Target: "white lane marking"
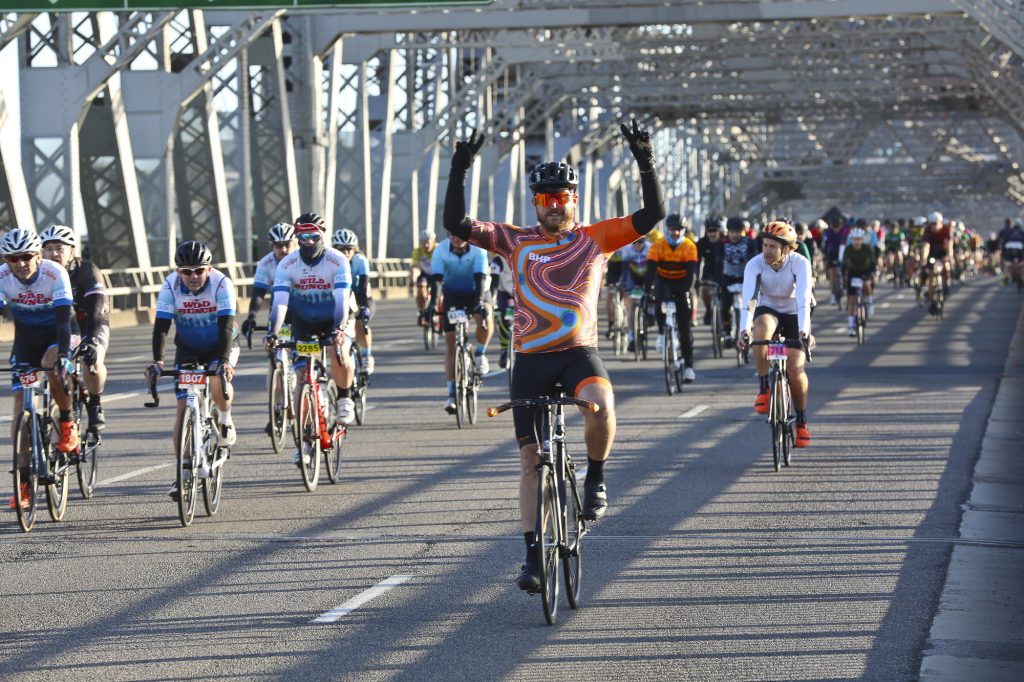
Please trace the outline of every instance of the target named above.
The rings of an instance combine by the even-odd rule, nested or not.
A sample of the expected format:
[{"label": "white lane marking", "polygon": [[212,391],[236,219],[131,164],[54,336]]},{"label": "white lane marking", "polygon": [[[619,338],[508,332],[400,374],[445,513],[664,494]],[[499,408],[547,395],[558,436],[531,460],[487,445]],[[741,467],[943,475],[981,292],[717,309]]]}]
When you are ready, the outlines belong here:
[{"label": "white lane marking", "polygon": [[689,410],[680,415],[679,415],[678,419],[685,419],[696,416],[710,407],[709,405],[697,405]]},{"label": "white lane marking", "polygon": [[103,486],[119,482],[145,474],[150,472],[167,468],[174,466],[173,462],[148,467],[117,476],[98,482],[96,485]]},{"label": "white lane marking", "polygon": [[401,340],[396,340],[384,342],[378,342],[373,345],[374,349],[386,349],[394,346],[407,345],[419,343],[422,343],[422,339],[399,339]]},{"label": "white lane marking", "polygon": [[140,362],[144,362],[151,359],[151,355],[145,354],[140,354],[131,356],[114,358],[106,360],[106,364],[116,364]]},{"label": "white lane marking", "polygon": [[412,578],[412,575],[394,575],[382,581],[342,604],[311,621],[312,624],[323,623],[333,623],[350,613],[369,601]]},{"label": "white lane marking", "polygon": [[891,304],[888,302],[883,302],[880,307],[882,308],[886,308],[890,307]]},{"label": "white lane marking", "polygon": [[366,406],[365,411],[369,411],[377,408],[379,406],[375,404],[372,405],[370,405]]},{"label": "white lane marking", "polygon": [[847,333],[849,328],[845,326],[839,326],[841,327],[837,327],[835,333],[840,335],[845,334]]},{"label": "white lane marking", "polygon": [[[129,392],[103,396],[103,403],[107,403],[137,396],[143,395],[143,392],[139,391]],[[0,417],[0,423],[4,423],[12,421],[13,417],[11,416]]]},{"label": "white lane marking", "polygon": [[488,378],[500,375],[506,373],[507,369],[502,368],[497,370],[492,371],[484,375],[484,378]]}]

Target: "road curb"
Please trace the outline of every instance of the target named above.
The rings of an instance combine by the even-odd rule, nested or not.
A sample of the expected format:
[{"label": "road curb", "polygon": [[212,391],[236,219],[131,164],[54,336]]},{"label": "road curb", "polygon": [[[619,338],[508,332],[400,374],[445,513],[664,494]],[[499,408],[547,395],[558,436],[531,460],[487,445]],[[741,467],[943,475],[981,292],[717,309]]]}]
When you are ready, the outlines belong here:
[{"label": "road curb", "polygon": [[1024,422],[1021,405],[1024,400],[1024,309],[1022,305],[1010,345],[1003,373],[986,427],[979,458],[972,475],[972,487],[961,521],[960,538],[992,542],[993,546],[956,546],[953,550],[939,604],[925,647],[919,679],[930,682],[978,679],[994,682],[1024,679],[1024,592],[1021,588],[1021,578],[1024,574]]}]

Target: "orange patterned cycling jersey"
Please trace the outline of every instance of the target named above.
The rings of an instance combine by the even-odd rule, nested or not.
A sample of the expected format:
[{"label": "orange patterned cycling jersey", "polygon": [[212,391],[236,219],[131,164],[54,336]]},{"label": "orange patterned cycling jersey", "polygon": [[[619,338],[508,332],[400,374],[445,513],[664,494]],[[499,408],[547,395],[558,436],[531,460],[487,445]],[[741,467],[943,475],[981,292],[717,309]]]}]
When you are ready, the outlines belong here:
[{"label": "orange patterned cycling jersey", "polygon": [[697,246],[688,238],[684,238],[674,249],[665,238],[653,244],[648,253],[648,262],[656,263],[656,274],[665,279],[683,279],[688,275],[687,267],[694,271],[698,259]]},{"label": "orange patterned cycling jersey", "polygon": [[638,238],[631,216],[606,220],[587,226],[577,224],[572,229],[551,237],[538,225],[522,228],[507,224],[473,220],[470,242],[504,257],[511,267],[515,285],[516,307],[514,334],[516,351],[525,353],[557,351],[577,347],[597,347],[597,311],[604,263],[610,254]]}]

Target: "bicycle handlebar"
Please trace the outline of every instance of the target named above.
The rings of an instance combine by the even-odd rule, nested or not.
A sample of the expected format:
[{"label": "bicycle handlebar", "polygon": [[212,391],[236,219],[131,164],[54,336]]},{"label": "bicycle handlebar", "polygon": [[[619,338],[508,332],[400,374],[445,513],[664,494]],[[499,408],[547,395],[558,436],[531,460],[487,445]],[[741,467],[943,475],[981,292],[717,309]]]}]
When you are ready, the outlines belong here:
[{"label": "bicycle handlebar", "polygon": [[[750,347],[757,346],[766,346],[778,343],[784,343],[784,338],[780,340],[753,340],[748,342],[748,350],[743,352],[746,358]],[[808,363],[812,362],[812,353],[806,340],[802,336],[801,341],[801,348],[804,352],[806,359]]]},{"label": "bicycle handlebar", "polygon": [[[149,390],[153,398],[153,402],[145,402],[143,407],[150,408],[158,408],[160,402],[157,387],[157,379],[160,377],[176,377],[182,368],[172,369],[162,369],[154,372],[152,366],[147,369],[147,382]],[[221,365],[214,369],[207,368],[203,370],[203,374],[208,377],[217,376],[221,378],[222,395],[225,401],[229,398],[227,390],[228,383],[224,378],[224,366]]]},{"label": "bicycle handlebar", "polygon": [[575,405],[583,408],[593,413],[600,412],[600,406],[596,403],[569,396],[563,396],[558,398],[550,398],[546,397],[527,399],[519,399],[511,401],[496,407],[491,407],[486,410],[489,417],[493,417],[515,407],[547,407],[553,405]]}]

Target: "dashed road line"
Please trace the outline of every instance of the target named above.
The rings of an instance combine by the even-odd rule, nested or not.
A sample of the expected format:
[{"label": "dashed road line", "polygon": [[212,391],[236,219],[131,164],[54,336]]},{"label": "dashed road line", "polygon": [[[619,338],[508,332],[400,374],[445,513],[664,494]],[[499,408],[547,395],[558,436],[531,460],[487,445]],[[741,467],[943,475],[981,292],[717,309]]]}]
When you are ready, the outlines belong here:
[{"label": "dashed road line", "polygon": [[693,417],[708,409],[711,406],[707,405],[697,405],[680,415],[679,415],[678,419],[685,419]]},{"label": "dashed road line", "polygon": [[354,597],[344,602],[334,609],[323,614],[311,621],[312,624],[319,624],[334,623],[376,597],[400,585],[414,576],[408,575],[393,575]]},{"label": "dashed road line", "polygon": [[174,462],[170,462],[162,464],[156,465],[133,471],[98,482],[96,485],[103,486],[127,480],[144,474],[174,466]]}]

